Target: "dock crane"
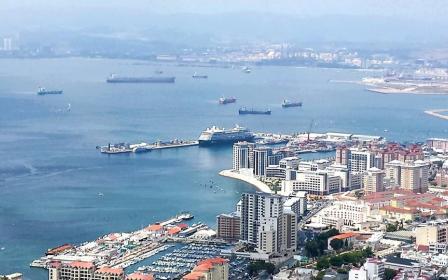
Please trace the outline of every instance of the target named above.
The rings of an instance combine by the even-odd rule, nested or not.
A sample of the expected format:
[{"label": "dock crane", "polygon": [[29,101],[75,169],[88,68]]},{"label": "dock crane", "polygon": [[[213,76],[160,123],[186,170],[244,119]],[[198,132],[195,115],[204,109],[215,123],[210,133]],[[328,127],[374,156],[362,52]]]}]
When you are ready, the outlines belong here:
[{"label": "dock crane", "polygon": [[309,126],[307,133],[307,142],[311,141],[310,140],[310,135],[312,128],[314,124],[314,119],[312,119]]}]

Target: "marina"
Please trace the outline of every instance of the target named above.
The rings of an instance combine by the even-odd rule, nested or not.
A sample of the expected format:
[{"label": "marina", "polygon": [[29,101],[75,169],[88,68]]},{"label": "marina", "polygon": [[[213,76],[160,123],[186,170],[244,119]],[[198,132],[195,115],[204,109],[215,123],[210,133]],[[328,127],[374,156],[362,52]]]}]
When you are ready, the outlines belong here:
[{"label": "marina", "polygon": [[[218,242],[200,242],[214,236],[206,225],[202,223],[194,224],[190,226],[184,222],[195,218],[190,212],[184,212],[162,222],[157,222],[134,232],[110,233],[100,237],[93,241],[85,242],[77,246],[69,244],[65,244],[48,250],[45,255],[31,262],[30,266],[38,268],[49,268],[51,264],[56,262],[63,263],[70,263],[74,261],[79,261],[90,262],[98,266],[107,266],[113,268],[126,268],[165,251],[175,246],[186,248],[182,251],[175,251],[166,257],[153,264],[151,272],[185,273],[192,267],[188,264],[194,265],[197,260],[219,255],[221,249],[229,246]],[[179,264],[172,264],[176,259]],[[180,245],[183,243],[187,243],[187,245]]]}]

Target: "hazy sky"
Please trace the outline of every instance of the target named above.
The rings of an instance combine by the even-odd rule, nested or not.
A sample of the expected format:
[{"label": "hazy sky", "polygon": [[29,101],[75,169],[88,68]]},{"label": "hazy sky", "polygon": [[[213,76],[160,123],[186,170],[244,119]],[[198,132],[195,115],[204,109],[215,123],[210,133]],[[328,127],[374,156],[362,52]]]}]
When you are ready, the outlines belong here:
[{"label": "hazy sky", "polygon": [[252,36],[261,39],[282,39],[295,38],[322,41],[344,40],[349,41],[400,41],[404,44],[411,42],[424,44],[437,41],[440,46],[448,42],[448,0],[231,0],[0,0],[0,34],[11,34],[25,30],[41,31],[66,29],[73,30],[112,30],[130,34],[150,29],[160,31],[156,35],[170,33],[166,31],[174,30],[181,34],[195,33],[205,37],[219,35],[227,38]]},{"label": "hazy sky", "polygon": [[448,5],[447,0],[0,0],[0,15],[5,15],[9,13],[27,13],[31,11],[38,13],[52,11],[64,13],[96,12],[100,13],[115,9],[130,11],[150,13],[214,13],[252,11],[256,12],[289,13],[305,16],[317,16],[331,14],[370,15],[427,18],[443,19],[448,13]]}]

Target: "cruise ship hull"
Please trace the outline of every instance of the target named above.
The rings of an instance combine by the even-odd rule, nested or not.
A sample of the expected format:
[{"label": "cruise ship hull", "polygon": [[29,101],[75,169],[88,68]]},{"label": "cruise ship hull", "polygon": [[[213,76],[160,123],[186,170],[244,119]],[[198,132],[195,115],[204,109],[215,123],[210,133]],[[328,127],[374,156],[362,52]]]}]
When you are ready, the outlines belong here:
[{"label": "cruise ship hull", "polygon": [[254,140],[255,136],[248,136],[246,137],[230,139],[220,139],[212,140],[214,139],[208,140],[198,140],[199,144],[199,146],[210,146],[227,145],[231,145],[237,142],[242,141],[246,141],[250,142]]}]

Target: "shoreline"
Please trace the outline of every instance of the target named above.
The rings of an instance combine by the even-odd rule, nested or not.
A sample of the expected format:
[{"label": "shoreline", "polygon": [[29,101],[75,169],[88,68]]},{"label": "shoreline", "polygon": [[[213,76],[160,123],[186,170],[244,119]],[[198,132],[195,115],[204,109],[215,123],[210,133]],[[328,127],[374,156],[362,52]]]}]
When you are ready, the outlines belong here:
[{"label": "shoreline", "polygon": [[446,112],[448,112],[448,109],[433,109],[431,110],[425,110],[424,113],[429,115],[435,117],[446,120],[448,120],[448,115],[441,114],[441,113]]},{"label": "shoreline", "polygon": [[254,177],[252,177],[238,173],[235,172],[231,170],[227,169],[228,170],[223,170],[219,172],[219,175],[225,177],[236,179],[250,184],[258,190],[264,193],[272,193],[271,189],[264,183],[260,181]]}]

